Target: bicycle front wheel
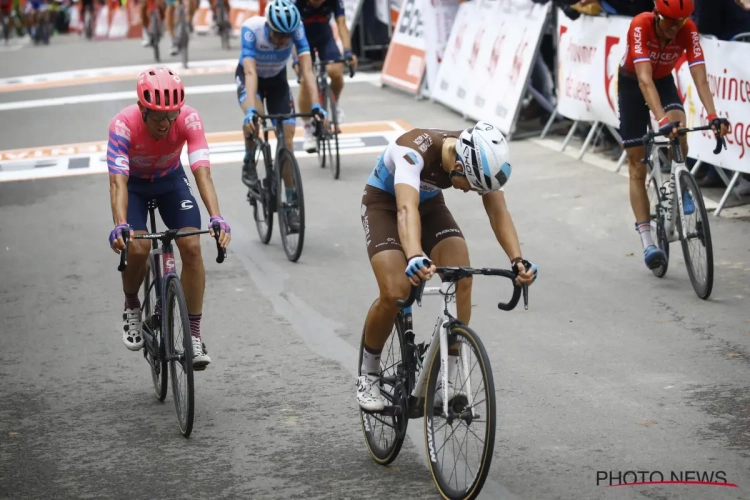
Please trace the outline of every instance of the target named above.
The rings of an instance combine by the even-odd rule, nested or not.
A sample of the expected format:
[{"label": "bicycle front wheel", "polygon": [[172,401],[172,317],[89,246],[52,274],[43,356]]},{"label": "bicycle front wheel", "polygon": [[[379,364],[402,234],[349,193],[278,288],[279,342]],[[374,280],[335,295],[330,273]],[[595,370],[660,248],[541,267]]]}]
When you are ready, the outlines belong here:
[{"label": "bicycle front wheel", "polygon": [[661,266],[651,270],[656,277],[661,278],[665,276],[668,269],[669,247],[669,240],[667,236],[665,225],[665,211],[663,203],[667,200],[662,195],[655,176],[648,176],[646,188],[650,207],[650,216],[652,223],[652,230],[655,223],[655,231],[651,231],[658,247],[662,249],[667,256],[667,262]]},{"label": "bicycle front wheel", "polygon": [[166,344],[163,338],[162,317],[161,292],[157,275],[158,262],[153,255],[149,255],[147,263],[147,271],[143,286],[143,320],[142,327],[145,333],[154,339],[151,343],[147,335],[144,342],[151,345],[144,345],[144,354],[149,364],[156,396],[159,401],[165,401],[168,385],[168,366],[166,358]]},{"label": "bicycle front wheel", "polygon": [[[268,244],[272,235],[273,225],[274,199],[272,195],[272,183],[273,177],[269,174],[272,172],[270,146],[266,143],[256,155],[255,162],[257,171],[259,176],[258,185],[260,191],[257,198],[251,194],[247,196],[253,209],[253,214],[259,236],[263,244]],[[259,161],[261,157],[261,152],[263,159],[262,165]]]},{"label": "bicycle front wheel", "polygon": [[183,290],[179,280],[176,275],[169,275],[166,281],[166,313],[164,317],[164,326],[170,370],[172,390],[180,431],[183,436],[188,437],[192,431],[194,416],[194,390],[192,341],[186,303]]},{"label": "bicycle front wheel", "polygon": [[494,381],[487,352],[477,334],[467,326],[456,324],[449,329],[448,346],[457,346],[460,352],[457,357],[449,356],[449,362],[454,364],[447,369],[448,415],[443,415],[443,379],[441,367],[440,349],[435,349],[429,364],[429,374],[425,405],[425,439],[430,470],[438,490],[444,498],[452,500],[466,500],[476,498],[482,489],[490,468],[494,448],[496,417]]},{"label": "bicycle front wheel", "polygon": [[[378,464],[387,465],[394,461],[398,455],[403,444],[408,423],[408,417],[405,413],[409,395],[405,386],[408,380],[408,372],[406,372],[405,347],[403,316],[399,313],[396,318],[393,331],[387,340],[381,355],[380,376],[381,383],[380,390],[388,405],[401,407],[404,413],[399,416],[391,416],[368,413],[359,408],[360,418],[367,446],[372,457]],[[365,328],[363,328],[358,360],[359,369],[358,374],[362,375],[361,368],[364,348]]]},{"label": "bicycle front wheel", "polygon": [[707,300],[712,291],[714,273],[712,243],[708,217],[701,192],[693,176],[686,169],[679,172],[679,183],[682,190],[682,206],[678,207],[684,215],[685,227],[683,227],[683,217],[678,214],[677,219],[677,226],[680,236],[684,256],[689,277],[696,294],[702,299]]},{"label": "bicycle front wheel", "polygon": [[304,199],[301,175],[296,159],[286,147],[282,147],[279,151],[276,160],[277,184],[278,189],[276,193],[279,230],[286,255],[290,261],[295,262],[299,259],[303,248],[305,224]]}]

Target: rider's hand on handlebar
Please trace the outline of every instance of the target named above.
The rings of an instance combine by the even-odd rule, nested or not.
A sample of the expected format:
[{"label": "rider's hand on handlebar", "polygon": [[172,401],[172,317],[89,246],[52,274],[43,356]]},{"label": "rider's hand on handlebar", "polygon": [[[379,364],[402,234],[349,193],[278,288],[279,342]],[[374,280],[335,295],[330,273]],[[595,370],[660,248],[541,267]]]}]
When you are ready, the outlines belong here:
[{"label": "rider's hand on handlebar", "polygon": [[314,115],[314,119],[319,122],[323,124],[323,128],[327,126],[327,112],[317,103],[312,105],[311,109],[311,113]]},{"label": "rider's hand on handlebar", "polygon": [[246,137],[252,136],[255,131],[255,120],[257,117],[257,111],[255,107],[250,107],[246,110],[246,114],[243,123],[243,131]]},{"label": "rider's hand on handlebar", "polygon": [[677,128],[683,128],[685,125],[678,121],[670,122],[668,117],[665,117],[658,121],[659,127],[659,133],[664,134],[670,139],[677,138]]},{"label": "rider's hand on handlebar", "polygon": [[344,59],[348,60],[353,67],[355,72],[358,66],[358,61],[357,57],[353,54],[352,53],[350,49],[345,49],[344,52]]},{"label": "rider's hand on handlebar", "polygon": [[514,282],[518,285],[531,285],[537,279],[538,273],[538,269],[536,265],[528,261],[521,260],[513,264],[513,270],[519,275]]},{"label": "rider's hand on handlebar", "polygon": [[129,236],[132,241],[134,234],[131,226],[127,223],[123,223],[116,226],[111,232],[109,238],[110,246],[115,253],[119,254],[121,250],[125,250],[125,243],[122,234],[125,231],[129,231]]},{"label": "rider's hand on handlebar", "polygon": [[209,233],[213,238],[215,235],[213,228],[214,223],[218,223],[220,228],[219,245],[224,249],[226,249],[231,239],[231,229],[229,225],[220,215],[211,216],[208,229]]},{"label": "rider's hand on handlebar", "polygon": [[427,281],[432,278],[432,277],[436,271],[436,267],[426,255],[416,255],[408,259],[408,261],[405,273],[411,282],[413,286],[418,286],[421,280]]},{"label": "rider's hand on handlebar", "polygon": [[719,118],[716,114],[708,115],[707,120],[711,126],[713,131],[721,137],[723,137],[729,132],[730,128],[729,121],[725,118]]}]

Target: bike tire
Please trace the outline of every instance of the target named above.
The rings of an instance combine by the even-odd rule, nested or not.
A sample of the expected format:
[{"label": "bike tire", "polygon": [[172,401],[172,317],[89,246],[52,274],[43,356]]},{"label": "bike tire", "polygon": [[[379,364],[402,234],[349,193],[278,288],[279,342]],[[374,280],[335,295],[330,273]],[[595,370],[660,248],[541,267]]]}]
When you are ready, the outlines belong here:
[{"label": "bike tire", "polygon": [[[148,257],[146,274],[143,285],[143,326],[154,338],[158,358],[154,358],[148,348],[144,344],[144,354],[149,364],[156,396],[159,401],[164,401],[167,395],[168,381],[168,366],[166,354],[166,343],[163,335],[164,331],[161,316],[156,316],[155,309],[156,301],[161,298],[156,261],[152,253]],[[155,331],[154,325],[158,327],[158,331]],[[151,298],[153,296],[153,307]]]},{"label": "bike tire", "polygon": [[182,7],[181,10],[180,35],[180,49],[182,57],[183,68],[188,69],[188,55],[189,35],[187,23],[185,13],[185,7]]},{"label": "bike tire", "polygon": [[[387,417],[383,415],[374,415],[367,412],[358,407],[362,429],[369,452],[375,462],[381,465],[388,465],[396,459],[402,447],[405,437],[409,419],[406,414],[399,416]],[[392,332],[386,342],[383,352],[388,351],[388,345],[395,341],[398,345],[400,359],[402,364],[405,351],[405,330],[403,324],[403,316],[400,312],[396,318]],[[382,434],[375,431],[378,422],[388,418],[392,420],[394,435],[387,445],[381,446],[375,442],[377,436],[381,438]],[[358,359],[358,375],[362,374],[361,369],[364,347],[365,327],[363,326]],[[402,395],[398,394],[395,384],[391,384],[391,394],[385,393],[386,399],[393,403],[399,396],[404,397],[408,400],[409,394]],[[381,381],[384,376],[383,365],[387,368],[390,362],[387,353],[384,361],[381,356]],[[385,375],[385,379],[389,380],[394,375]],[[383,393],[384,386],[381,382],[381,393]],[[374,301],[370,309],[374,306]]]},{"label": "bike tire", "polygon": [[663,203],[667,200],[664,200],[656,180],[654,177],[650,177],[647,181],[646,189],[649,200],[651,220],[656,221],[656,233],[655,237],[657,246],[663,250],[667,257],[667,262],[663,265],[651,270],[656,277],[661,278],[665,276],[667,272],[669,263],[669,240],[666,233],[664,212]]},{"label": "bike tire", "polygon": [[[166,305],[163,327],[168,355],[172,389],[180,432],[185,437],[189,437],[192,431],[194,419],[194,390],[193,357],[190,328],[186,303],[183,289],[177,275],[168,275],[164,284]],[[185,395],[181,394],[180,389],[182,385],[177,373],[178,368],[184,373]],[[179,313],[180,321],[175,324],[175,312]]]},{"label": "bike tire", "polygon": [[150,36],[156,62],[160,62],[160,52],[159,48],[160,40],[160,33],[161,29],[160,22],[160,17],[158,14],[156,9],[151,11],[150,26]]},{"label": "bike tire", "polygon": [[[494,382],[488,354],[477,334],[467,326],[455,323],[450,329],[448,337],[449,346],[457,342],[473,351],[479,363],[479,370],[484,382],[484,395],[477,392],[476,397],[484,396],[486,403],[486,417],[487,427],[484,433],[484,443],[479,465],[475,476],[471,483],[465,486],[453,488],[449,483],[453,473],[446,479],[438,468],[441,452],[435,446],[435,426],[434,419],[441,416],[442,410],[434,411],[434,398],[440,373],[440,349],[434,349],[432,358],[429,362],[428,382],[424,405],[424,422],[425,445],[427,450],[429,467],[435,484],[442,497],[451,500],[473,500],[479,495],[488,475],[494,450],[496,415]],[[453,405],[459,405],[468,400],[465,396],[455,396]],[[457,408],[461,414],[467,411],[467,407]],[[456,481],[461,474],[455,473]],[[466,427],[473,425],[473,419]],[[474,368],[470,368],[470,374],[474,372]],[[455,420],[464,421],[458,416]],[[479,436],[478,431],[471,434]],[[449,466],[451,471],[456,469]],[[444,459],[446,452],[442,452]]]},{"label": "bike tire", "polygon": [[[695,206],[694,215],[698,215],[701,219],[696,221],[694,233],[685,234],[685,230],[682,226],[682,217],[677,214],[676,221],[688,273],[692,285],[696,294],[703,300],[707,300],[712,291],[714,274],[714,268],[712,242],[708,217],[701,191],[690,171],[682,170],[679,174],[679,184],[684,192],[689,190]],[[705,250],[705,278],[702,283],[698,280],[697,263],[690,251],[690,240],[696,240],[696,238]],[[678,202],[678,210],[682,212],[683,208]],[[676,192],[675,197],[677,202]]]},{"label": "bike tire", "polygon": [[218,6],[219,12],[219,22],[220,32],[221,38],[222,48],[226,50],[230,50],[229,38],[231,26],[230,26],[227,18],[227,14],[225,6],[222,1]]},{"label": "bike tire", "polygon": [[[258,161],[260,154],[256,159],[256,168],[263,168],[265,173],[265,178],[259,179],[260,193],[260,200],[254,198],[250,198],[250,202],[253,209],[253,216],[259,236],[263,244],[268,244],[272,236],[275,204],[275,200],[272,194],[273,171],[271,165],[271,154],[269,145],[265,144],[261,151],[263,158],[263,165],[258,165]],[[260,201],[260,207],[258,202]]]},{"label": "bike tire", "polygon": [[[328,154],[331,173],[334,180],[339,179],[340,173],[340,164],[339,147],[338,134],[339,126],[337,112],[337,105],[331,94],[328,98],[329,106],[329,113],[331,124],[329,127],[327,144],[328,146]],[[327,91],[329,94],[333,91],[328,86]]]},{"label": "bike tire", "polygon": [[[284,250],[289,260],[293,262],[297,262],[301,255],[304,243],[305,223],[304,198],[302,179],[298,164],[295,157],[285,146],[278,150],[276,161],[276,191],[277,211],[279,223],[279,230]],[[293,208],[296,208],[299,216],[299,231],[295,234],[297,241],[296,246],[293,242],[286,217],[286,208],[285,204],[286,194],[284,193],[283,168],[285,164],[291,168],[296,198]]]}]

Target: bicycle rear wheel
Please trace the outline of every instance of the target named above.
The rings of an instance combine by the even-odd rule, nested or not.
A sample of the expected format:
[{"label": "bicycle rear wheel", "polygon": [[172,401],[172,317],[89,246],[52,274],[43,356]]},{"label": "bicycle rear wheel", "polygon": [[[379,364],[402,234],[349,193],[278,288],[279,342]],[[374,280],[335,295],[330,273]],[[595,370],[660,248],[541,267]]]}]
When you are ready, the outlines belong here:
[{"label": "bicycle rear wheel", "polygon": [[[161,292],[158,279],[158,262],[152,254],[148,256],[146,276],[143,285],[143,331],[154,339],[151,345],[144,345],[143,353],[149,364],[156,396],[159,401],[165,401],[168,385],[168,368],[166,354],[166,344],[163,338],[162,317]],[[149,343],[148,336],[145,336],[145,343]]]},{"label": "bicycle rear wheel", "polygon": [[272,193],[272,185],[273,179],[272,175],[270,146],[265,143],[262,149],[263,164],[259,165],[260,153],[256,155],[255,162],[259,177],[258,185],[260,190],[258,198],[248,194],[250,203],[253,208],[253,214],[259,236],[261,240],[264,244],[268,244],[272,236],[273,222],[273,217],[275,206],[275,199]]},{"label": "bicycle rear wheel", "polygon": [[164,325],[165,337],[170,368],[172,390],[180,431],[183,436],[188,437],[192,431],[194,416],[194,390],[192,341],[186,303],[183,290],[179,280],[176,275],[171,275],[166,278],[166,312],[164,316]]},{"label": "bicycle rear wheel", "polygon": [[[381,384],[380,391],[390,406],[402,406],[403,412],[401,416],[391,416],[368,413],[359,408],[360,418],[367,446],[372,458],[381,465],[388,465],[396,459],[403,444],[409,419],[406,414],[408,397],[403,385],[408,379],[404,358],[405,348],[405,342],[403,322],[403,317],[400,312],[396,318],[393,331],[387,340],[381,355],[381,365],[380,370]],[[359,375],[361,375],[361,369],[364,346],[365,332],[363,327],[358,359]]]},{"label": "bicycle rear wheel", "polygon": [[688,193],[693,202],[693,211],[689,214],[684,214],[684,218],[686,227],[682,227],[683,219],[678,212],[677,221],[677,228],[679,232],[685,261],[689,277],[696,294],[702,299],[707,300],[712,291],[714,268],[711,236],[708,218],[701,192],[693,176],[686,170],[680,170],[679,175],[679,183],[682,189],[682,206],[678,206],[678,210],[684,211],[685,198]]},{"label": "bicycle rear wheel", "polygon": [[[466,326],[457,323],[450,328],[448,339],[449,347],[458,344],[460,348],[457,367],[448,370],[448,379],[453,388],[453,397],[448,402],[448,416],[442,416],[442,403],[436,401],[438,385],[442,386],[440,349],[435,349],[429,364],[429,374],[425,405],[425,439],[430,470],[438,490],[444,498],[454,500],[476,499],[482,489],[490,468],[494,448],[496,417],[494,381],[488,355],[478,335]],[[466,472],[458,472],[459,463],[463,459],[466,463]],[[480,442],[473,447],[468,441],[476,437]],[[473,457],[478,457],[475,464],[469,467],[468,462]],[[444,443],[439,442],[440,436],[445,435]],[[442,402],[442,389],[439,393]]]},{"label": "bicycle rear wheel", "polygon": [[663,265],[651,270],[656,277],[661,278],[665,276],[668,269],[669,247],[669,240],[666,233],[665,222],[665,209],[663,204],[666,200],[665,196],[661,194],[660,188],[658,185],[656,176],[652,176],[647,179],[646,187],[650,208],[650,216],[652,223],[652,229],[655,222],[655,231],[652,231],[657,246],[663,250],[667,256],[667,262]]},{"label": "bicycle rear wheel", "polygon": [[276,193],[279,230],[286,255],[290,261],[295,262],[299,259],[303,248],[305,225],[304,199],[301,175],[296,159],[286,147],[282,147],[279,151],[276,159],[277,189]]}]

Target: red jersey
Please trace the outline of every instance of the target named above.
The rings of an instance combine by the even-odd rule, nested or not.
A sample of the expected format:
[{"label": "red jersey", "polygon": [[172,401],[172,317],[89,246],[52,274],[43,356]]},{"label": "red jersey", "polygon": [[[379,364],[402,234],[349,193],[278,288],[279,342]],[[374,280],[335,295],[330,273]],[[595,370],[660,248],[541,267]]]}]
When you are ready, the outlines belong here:
[{"label": "red jersey", "polygon": [[683,27],[678,31],[677,35],[662,48],[661,43],[656,33],[656,20],[653,12],[645,12],[634,17],[628,30],[626,51],[620,66],[626,73],[636,75],[635,64],[650,62],[654,79],[659,79],[670,75],[685,50],[687,53],[687,59],[690,67],[705,63],[698,30],[693,20],[689,18]]}]

